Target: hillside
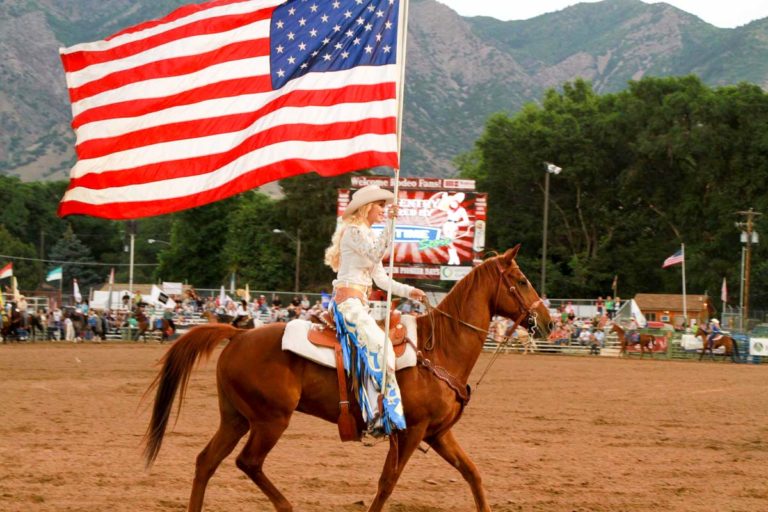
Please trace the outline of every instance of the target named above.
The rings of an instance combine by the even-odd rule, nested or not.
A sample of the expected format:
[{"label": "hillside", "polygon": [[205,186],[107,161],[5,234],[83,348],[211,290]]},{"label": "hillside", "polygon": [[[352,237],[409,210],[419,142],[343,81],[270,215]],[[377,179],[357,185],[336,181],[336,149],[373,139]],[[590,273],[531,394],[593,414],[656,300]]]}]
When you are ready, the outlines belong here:
[{"label": "hillside", "polygon": [[[485,17],[464,18],[433,0],[411,0],[402,173],[406,175],[454,175],[453,157],[471,148],[489,113],[500,111],[514,112],[525,103],[540,98],[544,90],[580,76],[591,80],[599,92],[622,90],[628,81],[646,76],[697,74],[708,84],[719,85],[748,81],[768,88],[768,18],[736,29],[719,29],[667,4],[646,4],[638,0],[613,0],[579,5],[524,21],[505,22]],[[0,167],[0,173],[17,175],[26,180],[64,179],[74,159],[69,106],[57,48],[102,38],[135,23],[161,16],[190,0],[0,0]]]}]

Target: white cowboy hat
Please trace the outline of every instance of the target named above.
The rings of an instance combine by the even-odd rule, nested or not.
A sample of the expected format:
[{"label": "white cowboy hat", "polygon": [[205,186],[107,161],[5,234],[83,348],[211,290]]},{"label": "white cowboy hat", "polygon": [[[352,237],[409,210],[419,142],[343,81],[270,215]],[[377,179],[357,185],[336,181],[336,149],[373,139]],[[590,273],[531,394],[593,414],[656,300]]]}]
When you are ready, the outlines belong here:
[{"label": "white cowboy hat", "polygon": [[719,320],[715,318],[714,317],[711,321],[715,323],[719,324]]},{"label": "white cowboy hat", "polygon": [[394,194],[387,190],[383,189],[376,185],[369,185],[360,189],[354,193],[350,202],[347,206],[341,218],[347,219],[356,211],[361,207],[367,204],[383,200],[388,204],[392,204],[394,201]]}]

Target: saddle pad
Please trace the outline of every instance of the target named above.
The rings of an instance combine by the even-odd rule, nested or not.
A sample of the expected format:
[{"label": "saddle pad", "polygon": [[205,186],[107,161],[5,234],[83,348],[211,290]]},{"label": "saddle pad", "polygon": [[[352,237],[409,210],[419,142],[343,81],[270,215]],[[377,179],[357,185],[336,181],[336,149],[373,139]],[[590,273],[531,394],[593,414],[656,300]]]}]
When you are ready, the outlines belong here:
[{"label": "saddle pad", "polygon": [[[308,333],[314,324],[308,321],[296,319],[287,323],[282,340],[282,349],[296,354],[328,368],[336,368],[335,358],[333,349],[315,345],[308,340]],[[408,344],[404,354],[396,360],[396,370],[413,366],[417,364],[416,352],[412,345]],[[409,339],[416,340],[416,324],[415,317],[404,316],[402,324],[406,327]]]}]

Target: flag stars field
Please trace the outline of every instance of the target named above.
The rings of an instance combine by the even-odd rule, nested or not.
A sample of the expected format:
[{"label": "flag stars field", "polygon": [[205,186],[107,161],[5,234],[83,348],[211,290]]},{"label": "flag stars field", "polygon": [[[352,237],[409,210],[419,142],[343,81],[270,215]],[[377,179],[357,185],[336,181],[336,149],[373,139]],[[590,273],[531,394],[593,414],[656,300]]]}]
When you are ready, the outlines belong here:
[{"label": "flag stars field", "polygon": [[59,207],[59,215],[81,214],[114,219],[128,219],[163,214],[204,205],[273,181],[308,172],[329,176],[377,166],[399,167],[397,131],[401,69],[397,61],[399,2],[388,0],[338,0],[331,3],[296,0],[221,0],[179,8],[164,18],[126,29],[103,41],[84,43],[60,50],[71,98],[78,160],[70,173],[70,184]]}]

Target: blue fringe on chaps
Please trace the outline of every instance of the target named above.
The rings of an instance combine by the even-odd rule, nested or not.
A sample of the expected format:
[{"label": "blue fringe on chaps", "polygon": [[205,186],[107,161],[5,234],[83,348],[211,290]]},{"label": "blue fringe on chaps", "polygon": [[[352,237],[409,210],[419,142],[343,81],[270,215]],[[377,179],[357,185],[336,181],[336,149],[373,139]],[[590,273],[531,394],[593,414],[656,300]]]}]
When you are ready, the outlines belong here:
[{"label": "blue fringe on chaps", "polygon": [[329,306],[335,319],[344,358],[344,366],[348,376],[355,370],[359,382],[358,397],[363,417],[367,424],[369,432],[390,434],[395,430],[403,430],[406,426],[400,392],[395,373],[395,359],[394,351],[389,340],[386,388],[383,403],[383,414],[379,415],[378,402],[383,376],[384,334],[369,313],[368,309],[359,299],[351,298],[337,305],[333,300]]}]

